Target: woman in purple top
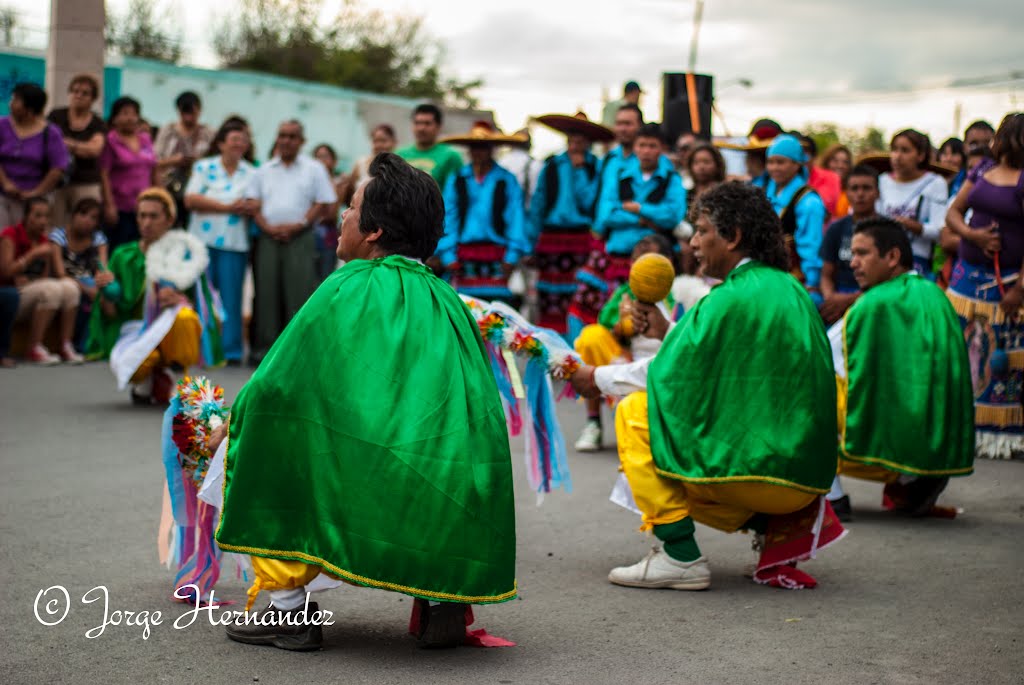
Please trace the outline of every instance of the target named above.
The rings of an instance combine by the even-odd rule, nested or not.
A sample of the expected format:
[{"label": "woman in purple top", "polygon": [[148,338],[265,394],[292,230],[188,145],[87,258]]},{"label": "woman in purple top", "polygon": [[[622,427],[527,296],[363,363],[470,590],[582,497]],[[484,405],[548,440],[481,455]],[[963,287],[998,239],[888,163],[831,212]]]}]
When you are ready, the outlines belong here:
[{"label": "woman in purple top", "polygon": [[[1024,196],[1024,112],[1005,117],[994,137],[992,149],[994,159],[980,163],[970,171],[947,213],[946,225],[961,238],[957,262],[950,281],[949,297],[964,325],[976,398],[975,418],[979,456],[1009,458],[1024,451],[1024,417],[1021,410],[1022,388],[1024,379]],[[968,208],[972,213],[969,223],[964,220]]]},{"label": "woman in purple top", "polygon": [[0,186],[2,190],[0,197],[0,228],[18,223],[23,218],[23,206],[26,199],[46,195],[56,188],[69,162],[61,130],[42,117],[48,97],[43,89],[32,83],[18,83],[12,90],[9,107],[10,115],[0,119]]},{"label": "woman in purple top", "polygon": [[140,192],[156,184],[157,159],[149,133],[140,130],[140,104],[130,97],[121,97],[112,104],[106,143],[100,158],[101,181],[103,193],[105,229],[109,242],[111,255],[118,245],[139,240],[139,232],[136,217],[137,198]]}]

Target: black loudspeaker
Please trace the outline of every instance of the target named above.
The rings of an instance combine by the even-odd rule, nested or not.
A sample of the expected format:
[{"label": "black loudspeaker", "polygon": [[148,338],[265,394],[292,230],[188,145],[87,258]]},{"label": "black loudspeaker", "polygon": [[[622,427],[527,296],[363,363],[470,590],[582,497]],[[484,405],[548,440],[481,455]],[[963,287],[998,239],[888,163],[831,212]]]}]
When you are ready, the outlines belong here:
[{"label": "black loudspeaker", "polygon": [[713,97],[713,78],[709,75],[677,73],[663,73],[663,108],[662,125],[667,139],[673,144],[680,134],[691,131],[700,139],[711,140],[711,121]]}]

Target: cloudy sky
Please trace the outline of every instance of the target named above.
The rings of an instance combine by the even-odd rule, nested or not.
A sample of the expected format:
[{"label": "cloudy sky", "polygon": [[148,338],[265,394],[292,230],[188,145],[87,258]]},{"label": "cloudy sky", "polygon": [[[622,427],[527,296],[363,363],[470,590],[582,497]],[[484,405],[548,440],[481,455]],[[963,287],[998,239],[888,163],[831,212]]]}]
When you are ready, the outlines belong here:
[{"label": "cloudy sky", "polygon": [[[699,39],[698,72],[713,74],[717,80],[717,103],[725,121],[716,120],[716,133],[745,134],[752,120],[767,115],[794,129],[817,120],[858,128],[872,124],[890,132],[912,125],[940,140],[954,132],[955,110],[959,105],[962,126],[976,118],[998,119],[1007,111],[1024,109],[1024,44],[1019,33],[1024,23],[1024,3],[1007,0],[775,0],[707,0]],[[662,71],[685,71],[692,30],[694,0],[522,0],[516,4],[499,0],[362,0],[362,6],[423,15],[429,31],[446,42],[448,70],[464,78],[482,77],[487,85],[479,92],[483,107],[495,110],[499,124],[508,130],[521,127],[529,115],[583,108],[593,119],[600,116],[602,96],[618,97],[623,81],[637,79],[647,91],[642,103],[648,119],[660,119]],[[235,0],[158,0],[183,19],[185,47],[192,64],[215,67],[209,29]],[[0,0],[20,11],[32,39],[43,40],[49,4],[35,0]],[[342,0],[325,0],[324,18],[332,15]],[[983,80],[987,85],[950,88],[950,83]],[[128,5],[127,0],[106,0],[115,13]],[[740,78],[754,82],[749,89],[738,84]]]}]

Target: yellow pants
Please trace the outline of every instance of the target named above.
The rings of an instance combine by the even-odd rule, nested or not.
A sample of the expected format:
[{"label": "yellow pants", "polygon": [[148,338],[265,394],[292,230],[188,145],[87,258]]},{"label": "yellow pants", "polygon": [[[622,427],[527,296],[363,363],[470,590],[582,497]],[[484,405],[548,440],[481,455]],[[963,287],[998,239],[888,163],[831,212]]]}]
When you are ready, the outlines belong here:
[{"label": "yellow pants", "polygon": [[886,484],[897,481],[900,477],[900,473],[880,466],[863,464],[861,463],[840,458],[839,462],[838,473],[843,476],[876,482],[886,483]]},{"label": "yellow pants", "polygon": [[148,378],[155,369],[176,364],[186,369],[197,364],[200,358],[202,327],[197,313],[189,307],[183,307],[178,313],[170,330],[155,350],[150,353],[130,379],[132,383],[138,383]]},{"label": "yellow pants", "polygon": [[585,364],[592,366],[602,366],[607,365],[624,354],[624,350],[615,337],[608,329],[598,324],[592,324],[584,327],[575,341],[574,346]]},{"label": "yellow pants", "polygon": [[312,581],[322,571],[319,567],[298,561],[273,559],[255,556],[250,557],[254,569],[255,581],[248,591],[247,610],[251,609],[260,590],[272,591],[289,590],[303,587]]},{"label": "yellow pants", "polygon": [[616,428],[621,466],[629,483],[637,506],[643,513],[644,528],[677,522],[689,516],[708,526],[728,532],[736,531],[756,513],[783,514],[801,510],[818,496],[781,485],[756,482],[742,482],[695,484],[665,477],[657,473],[651,450],[648,417],[648,400],[646,391],[630,394],[620,403],[616,415]]}]

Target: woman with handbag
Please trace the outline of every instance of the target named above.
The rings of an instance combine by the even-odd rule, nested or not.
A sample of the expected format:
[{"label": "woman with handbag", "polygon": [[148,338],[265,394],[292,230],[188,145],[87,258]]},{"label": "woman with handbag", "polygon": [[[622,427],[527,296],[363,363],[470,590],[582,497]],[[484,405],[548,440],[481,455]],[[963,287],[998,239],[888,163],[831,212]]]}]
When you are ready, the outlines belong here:
[{"label": "woman with handbag", "polygon": [[0,223],[0,229],[16,224],[22,219],[24,202],[29,198],[46,196],[59,185],[69,160],[60,129],[50,123],[42,116],[48,97],[43,89],[33,83],[19,83],[12,89],[9,107],[10,116],[0,118]]},{"label": "woman with handbag", "polygon": [[929,137],[913,129],[906,129],[897,133],[891,140],[889,160],[892,169],[879,177],[879,200],[876,208],[879,214],[895,220],[905,228],[911,241],[915,269],[923,276],[932,277],[932,264],[935,243],[939,241],[941,230],[943,226],[948,193],[946,182],[939,173],[945,170],[932,163],[932,149]]},{"label": "woman with handbag", "polygon": [[174,198],[177,206],[177,226],[188,226],[188,212],[184,202],[185,192],[194,163],[207,155],[216,133],[207,126],[199,122],[202,108],[200,99],[197,94],[191,91],[185,91],[178,96],[175,103],[179,116],[178,120],[160,128],[153,145],[159,161],[157,166],[158,184],[166,188]]}]

